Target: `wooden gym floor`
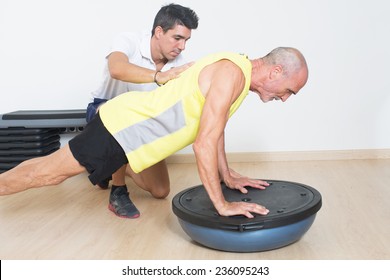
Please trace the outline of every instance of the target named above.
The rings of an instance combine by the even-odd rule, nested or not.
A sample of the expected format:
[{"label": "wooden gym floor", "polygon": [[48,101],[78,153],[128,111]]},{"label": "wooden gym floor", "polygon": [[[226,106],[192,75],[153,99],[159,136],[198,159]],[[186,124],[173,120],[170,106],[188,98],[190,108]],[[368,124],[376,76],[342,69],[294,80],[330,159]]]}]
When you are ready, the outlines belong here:
[{"label": "wooden gym floor", "polygon": [[0,260],[61,259],[79,260],[120,259],[174,259],[189,260],[193,259],[246,260],[264,259],[269,260],[323,260],[390,259],[390,159],[374,160],[305,161],[246,163],[235,163],[229,164],[233,169],[251,177],[293,181],[309,185],[320,191],[322,195],[323,205],[310,229],[298,242],[280,249],[254,253],[228,253],[205,248],[193,242],[182,230],[175,215],[171,212],[171,201],[174,195],[185,188],[200,184],[195,164],[170,164],[171,193],[167,199],[157,200],[133,185],[130,178],[128,181],[131,197],[141,212],[141,217],[135,220],[121,219],[112,214],[107,208],[109,191],[93,187],[84,174],[71,178],[59,186],[47,187],[0,198]]}]

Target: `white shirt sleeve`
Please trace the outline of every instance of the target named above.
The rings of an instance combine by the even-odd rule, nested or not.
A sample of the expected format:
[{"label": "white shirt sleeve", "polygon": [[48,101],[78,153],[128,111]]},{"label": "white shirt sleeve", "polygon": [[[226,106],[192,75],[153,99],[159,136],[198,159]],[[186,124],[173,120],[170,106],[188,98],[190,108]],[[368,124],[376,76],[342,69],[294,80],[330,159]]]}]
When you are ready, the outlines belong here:
[{"label": "white shirt sleeve", "polygon": [[113,52],[117,52],[115,51],[121,52],[128,56],[129,58],[132,57],[139,47],[140,43],[140,38],[136,34],[127,32],[129,33],[121,33],[114,38],[112,45],[106,57],[106,58]]}]

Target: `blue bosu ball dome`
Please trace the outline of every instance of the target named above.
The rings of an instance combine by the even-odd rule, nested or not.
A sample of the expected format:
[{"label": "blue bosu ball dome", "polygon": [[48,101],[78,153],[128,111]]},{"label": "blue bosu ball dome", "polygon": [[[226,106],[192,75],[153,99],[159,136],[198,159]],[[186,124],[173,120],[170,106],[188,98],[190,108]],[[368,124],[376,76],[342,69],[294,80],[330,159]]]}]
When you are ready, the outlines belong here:
[{"label": "blue bosu ball dome", "polygon": [[243,216],[223,217],[218,214],[207,194],[203,185],[196,186],[185,190],[175,195],[172,201],[172,208],[182,228],[194,241],[207,247],[223,251],[238,252],[254,252],[270,250],[286,246],[299,240],[309,229],[313,223],[317,213],[320,209],[322,204],[321,195],[316,189],[306,185],[287,181],[267,180],[271,185],[264,190],[260,190],[248,187],[248,193],[244,194],[237,190],[232,190],[221,182],[221,186],[225,199],[230,202],[241,201],[257,203],[266,207],[270,211],[267,216],[257,215],[253,218],[247,218]]}]

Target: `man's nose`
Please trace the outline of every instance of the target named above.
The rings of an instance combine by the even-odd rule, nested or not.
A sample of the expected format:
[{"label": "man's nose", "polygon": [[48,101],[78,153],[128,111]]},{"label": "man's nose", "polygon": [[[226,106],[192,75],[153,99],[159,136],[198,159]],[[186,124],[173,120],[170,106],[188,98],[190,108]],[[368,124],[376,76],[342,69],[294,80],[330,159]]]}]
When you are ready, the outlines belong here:
[{"label": "man's nose", "polygon": [[284,95],[280,98],[282,101],[283,102],[287,101],[287,99],[292,95],[290,94],[286,94]]},{"label": "man's nose", "polygon": [[181,40],[178,46],[178,47],[181,51],[185,50],[186,41],[184,40],[182,40],[182,42]]}]

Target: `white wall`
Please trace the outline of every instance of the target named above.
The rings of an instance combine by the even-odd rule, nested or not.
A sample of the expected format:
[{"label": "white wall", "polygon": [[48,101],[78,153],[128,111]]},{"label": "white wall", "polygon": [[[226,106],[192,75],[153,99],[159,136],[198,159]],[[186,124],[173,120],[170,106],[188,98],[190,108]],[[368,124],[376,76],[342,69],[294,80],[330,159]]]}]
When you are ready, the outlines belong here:
[{"label": "white wall", "polygon": [[[227,126],[227,152],[295,151],[359,149],[390,149],[390,42],[389,37],[390,15],[390,5],[388,1],[378,0],[365,1],[361,0],[271,0],[215,0],[211,1],[179,0],[175,2],[193,8],[200,17],[200,27],[193,32],[185,53],[188,58],[195,59],[215,51],[227,50],[247,53],[251,58],[263,56],[276,46],[291,46],[299,48],[305,54],[310,70],[309,82],[301,92],[286,103],[274,102],[264,104],[252,93]],[[70,0],[64,1],[42,0],[0,0],[0,113],[26,109],[66,109],[85,108],[90,98],[90,92],[96,88],[100,80],[105,53],[117,32],[150,29],[154,16],[161,6],[171,2],[155,0],[144,1],[116,0]],[[192,152],[188,147],[183,153]]]}]

